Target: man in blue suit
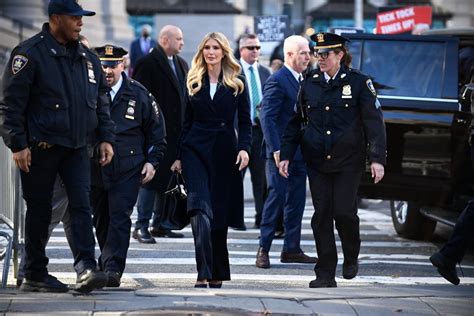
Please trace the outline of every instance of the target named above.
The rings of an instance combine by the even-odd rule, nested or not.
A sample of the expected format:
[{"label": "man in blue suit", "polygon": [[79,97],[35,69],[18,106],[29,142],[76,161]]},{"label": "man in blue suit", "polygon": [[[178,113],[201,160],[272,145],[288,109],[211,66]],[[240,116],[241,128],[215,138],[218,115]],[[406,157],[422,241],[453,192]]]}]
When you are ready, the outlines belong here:
[{"label": "man in blue suit", "polygon": [[131,44],[130,51],[130,70],[129,74],[132,74],[138,60],[142,57],[148,54],[150,50],[156,46],[156,41],[151,38],[152,28],[149,24],[144,24],[141,28],[141,34],[140,38],[135,39]]},{"label": "man in blue suit", "polygon": [[295,112],[295,107],[301,74],[307,67],[310,60],[309,42],[302,36],[293,35],[287,38],[284,43],[284,66],[268,78],[264,86],[260,114],[260,120],[264,137],[266,165],[266,172],[268,195],[264,205],[260,230],[261,230],[260,245],[257,253],[256,266],[260,268],[270,268],[270,263],[268,254],[274,237],[277,217],[283,210],[285,237],[280,259],[281,263],[316,263],[318,258],[306,256],[300,248],[301,226],[306,196],[306,168],[299,149],[295,155],[287,180],[278,174],[278,166],[280,159],[280,140],[288,122]]},{"label": "man in blue suit", "polygon": [[263,136],[259,118],[259,114],[260,104],[263,96],[262,87],[270,75],[270,71],[266,68],[258,63],[261,48],[259,38],[254,34],[243,34],[239,40],[240,62],[242,69],[242,74],[245,76],[247,85],[249,89],[250,103],[250,110],[252,122],[252,147],[250,156],[249,167],[251,178],[256,213],[255,218],[255,223],[254,227],[260,228],[263,206],[266,196],[265,161],[261,152]]}]

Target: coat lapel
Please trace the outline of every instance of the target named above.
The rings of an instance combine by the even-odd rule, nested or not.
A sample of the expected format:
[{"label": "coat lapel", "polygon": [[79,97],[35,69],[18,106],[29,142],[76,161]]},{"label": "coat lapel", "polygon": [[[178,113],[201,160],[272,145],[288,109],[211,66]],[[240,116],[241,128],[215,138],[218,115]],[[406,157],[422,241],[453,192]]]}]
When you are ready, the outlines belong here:
[{"label": "coat lapel", "polygon": [[172,84],[175,89],[176,89],[181,96],[182,92],[179,86],[179,83],[177,78],[173,72],[168,62],[168,58],[161,47],[158,45],[152,50],[151,54],[156,60],[160,66],[160,67],[164,69],[165,74]]}]

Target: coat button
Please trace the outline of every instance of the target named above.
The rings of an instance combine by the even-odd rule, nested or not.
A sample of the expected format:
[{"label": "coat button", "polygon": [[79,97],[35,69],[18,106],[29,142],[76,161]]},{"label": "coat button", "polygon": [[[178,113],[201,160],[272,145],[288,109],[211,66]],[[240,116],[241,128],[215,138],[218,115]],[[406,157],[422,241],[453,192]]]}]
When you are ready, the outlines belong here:
[{"label": "coat button", "polygon": [[329,135],[331,134],[331,131],[327,130],[329,131],[326,131],[326,134]]},{"label": "coat button", "polygon": [[326,157],[328,160],[331,159],[331,155],[327,155],[327,157]]},{"label": "coat button", "polygon": [[55,107],[58,108],[61,106],[58,104],[56,104]]},{"label": "coat button", "polygon": [[310,109],[310,105],[308,105],[307,108]]},{"label": "coat button", "polygon": [[220,126],[222,126],[222,127],[226,125],[223,121],[222,123],[221,121]]},{"label": "coat button", "polygon": [[129,152],[132,154],[134,154],[134,151],[132,150]]},{"label": "coat button", "polygon": [[345,104],[346,109],[348,107],[350,106],[347,104]]},{"label": "coat button", "polygon": [[328,106],[326,106],[325,109],[327,111],[329,111],[330,107]]}]

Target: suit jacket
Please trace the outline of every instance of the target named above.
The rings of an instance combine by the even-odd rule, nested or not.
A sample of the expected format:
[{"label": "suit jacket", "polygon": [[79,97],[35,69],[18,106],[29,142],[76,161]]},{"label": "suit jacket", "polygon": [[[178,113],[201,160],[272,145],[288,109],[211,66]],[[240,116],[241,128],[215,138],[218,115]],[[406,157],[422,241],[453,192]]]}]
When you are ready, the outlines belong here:
[{"label": "suit jacket", "polygon": [[[273,153],[280,150],[281,140],[284,131],[289,121],[293,116],[295,112],[295,107],[299,84],[287,67],[285,66],[270,76],[265,83],[263,89],[263,98],[261,103],[260,118],[264,139],[262,151],[264,154],[265,158],[273,158]],[[296,160],[302,160],[300,149],[298,150],[294,158]]]},{"label": "suit jacket", "polygon": [[[135,68],[137,61],[144,56],[148,54],[148,52],[144,53],[141,48],[140,42],[140,38],[139,38],[132,41],[129,54],[130,54],[130,66],[131,68]],[[154,39],[150,39],[150,48],[151,48],[155,47],[157,43]]]},{"label": "suit jacket", "polygon": [[181,130],[184,118],[185,106],[185,80],[188,70],[188,66],[184,59],[178,56],[173,57],[177,72],[180,74],[180,81],[175,75],[168,62],[167,56],[161,47],[158,44],[149,54],[140,59],[137,63],[134,73],[134,78],[145,86],[148,90],[156,99],[163,112],[165,120],[166,130],[167,151],[154,178],[148,186],[150,188],[156,189],[160,192],[164,192],[171,176],[170,168],[176,157],[176,146]]}]

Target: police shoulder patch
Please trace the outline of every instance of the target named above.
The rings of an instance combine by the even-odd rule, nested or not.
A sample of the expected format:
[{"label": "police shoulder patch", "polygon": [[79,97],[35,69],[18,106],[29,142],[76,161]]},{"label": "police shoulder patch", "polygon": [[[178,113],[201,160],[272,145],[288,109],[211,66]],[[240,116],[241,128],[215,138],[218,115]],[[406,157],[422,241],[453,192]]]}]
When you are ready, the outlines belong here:
[{"label": "police shoulder patch", "polygon": [[376,91],[373,84],[371,79],[367,79],[366,83],[368,88],[373,94],[375,96],[377,96]]},{"label": "police shoulder patch", "polygon": [[15,55],[12,60],[12,62],[11,66],[13,74],[17,74],[18,73],[25,67],[28,62],[28,58],[22,55]]}]

